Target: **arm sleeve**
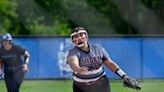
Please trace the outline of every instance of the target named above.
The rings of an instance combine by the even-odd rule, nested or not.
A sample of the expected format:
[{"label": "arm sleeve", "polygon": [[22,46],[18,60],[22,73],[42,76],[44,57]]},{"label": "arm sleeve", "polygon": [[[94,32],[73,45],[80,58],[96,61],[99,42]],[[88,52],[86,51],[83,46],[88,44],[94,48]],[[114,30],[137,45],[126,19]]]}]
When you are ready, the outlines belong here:
[{"label": "arm sleeve", "polygon": [[26,49],[24,54],[25,54],[24,58],[25,56],[24,60],[24,63],[27,64],[29,63],[30,54],[29,53]]}]

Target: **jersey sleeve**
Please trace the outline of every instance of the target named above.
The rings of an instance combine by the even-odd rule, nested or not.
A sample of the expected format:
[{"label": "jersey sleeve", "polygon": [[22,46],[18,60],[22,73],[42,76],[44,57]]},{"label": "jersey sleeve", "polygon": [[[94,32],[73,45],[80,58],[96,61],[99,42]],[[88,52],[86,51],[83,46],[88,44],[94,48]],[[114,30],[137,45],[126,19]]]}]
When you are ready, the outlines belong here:
[{"label": "jersey sleeve", "polygon": [[97,45],[101,55],[102,55],[102,60],[104,61],[109,59],[110,58],[108,53],[107,52],[102,46],[98,45]]},{"label": "jersey sleeve", "polygon": [[75,56],[76,55],[76,51],[74,49],[70,49],[68,53],[67,58],[71,56]]},{"label": "jersey sleeve", "polygon": [[18,54],[23,55],[25,54],[26,49],[20,46],[15,46],[15,47],[17,50]]},{"label": "jersey sleeve", "polygon": [[[76,56],[76,51],[74,49],[70,49],[68,52],[67,59],[68,60],[68,58],[72,56]],[[68,63],[68,61],[66,62]]]}]

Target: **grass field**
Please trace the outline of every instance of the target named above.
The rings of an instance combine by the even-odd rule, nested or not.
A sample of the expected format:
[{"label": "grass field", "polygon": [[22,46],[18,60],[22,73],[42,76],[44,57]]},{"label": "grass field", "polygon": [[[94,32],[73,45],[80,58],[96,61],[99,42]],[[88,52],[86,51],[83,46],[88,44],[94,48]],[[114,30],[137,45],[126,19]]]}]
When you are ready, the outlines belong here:
[{"label": "grass field", "polygon": [[[70,80],[25,80],[23,84],[22,83],[21,92],[72,92],[72,81]],[[139,92],[164,92],[164,80],[145,80],[141,82],[142,88],[143,89]],[[110,80],[111,84],[112,92],[135,92],[137,91],[128,88],[124,88],[122,85],[122,82],[119,80]],[[5,88],[4,81],[0,80],[0,92],[7,92]]]}]

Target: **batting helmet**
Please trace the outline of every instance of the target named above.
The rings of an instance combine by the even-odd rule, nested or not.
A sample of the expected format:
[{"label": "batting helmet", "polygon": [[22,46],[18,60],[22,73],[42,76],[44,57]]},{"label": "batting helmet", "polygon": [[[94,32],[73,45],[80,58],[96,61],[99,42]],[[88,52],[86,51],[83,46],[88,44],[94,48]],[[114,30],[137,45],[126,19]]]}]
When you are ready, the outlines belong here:
[{"label": "batting helmet", "polygon": [[0,43],[3,48],[2,42],[3,43],[5,41],[9,41],[10,44],[14,43],[11,41],[13,40],[11,34],[10,33],[6,33],[3,35],[2,36]]},{"label": "batting helmet", "polygon": [[12,37],[10,33],[7,33],[2,36],[2,41],[5,40],[7,40],[12,41]]}]

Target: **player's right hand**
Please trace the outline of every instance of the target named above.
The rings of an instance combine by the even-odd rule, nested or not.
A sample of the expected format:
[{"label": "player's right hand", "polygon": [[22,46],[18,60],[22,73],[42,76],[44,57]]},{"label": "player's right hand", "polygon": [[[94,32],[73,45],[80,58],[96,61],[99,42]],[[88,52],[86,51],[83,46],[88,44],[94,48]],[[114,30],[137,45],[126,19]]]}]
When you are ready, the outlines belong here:
[{"label": "player's right hand", "polygon": [[86,75],[88,71],[88,67],[80,67],[78,73],[82,75]]}]

